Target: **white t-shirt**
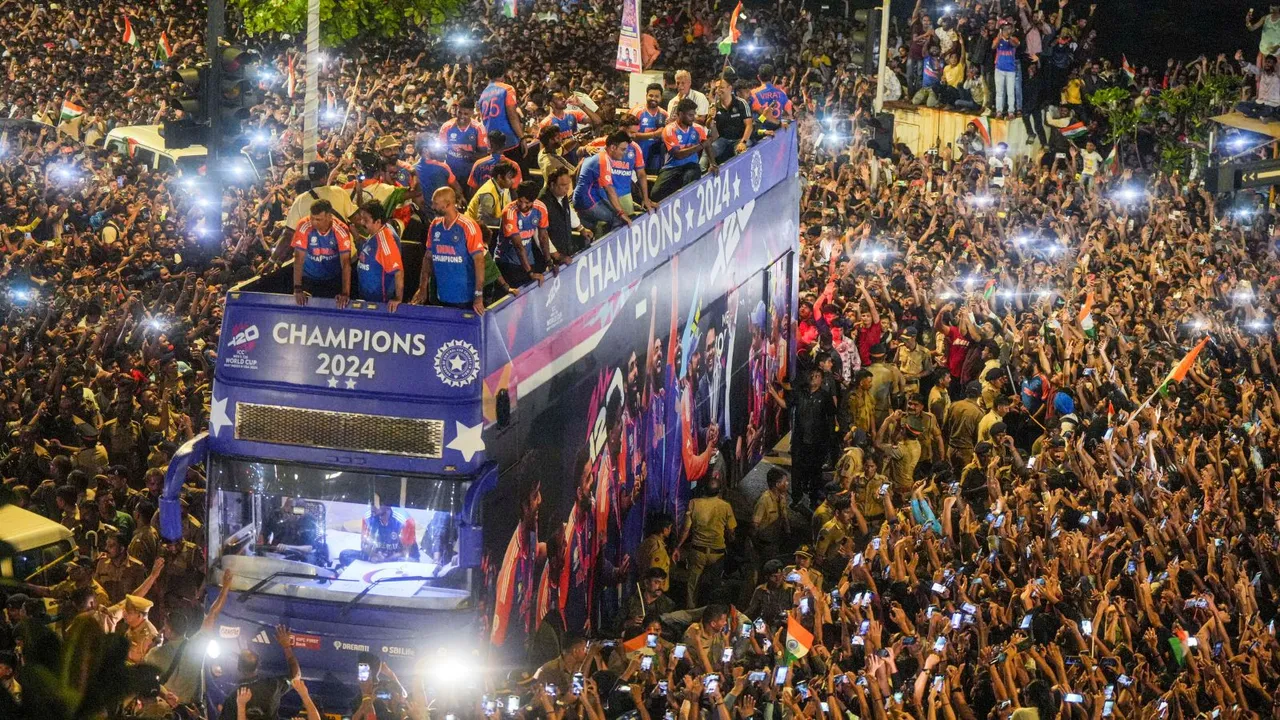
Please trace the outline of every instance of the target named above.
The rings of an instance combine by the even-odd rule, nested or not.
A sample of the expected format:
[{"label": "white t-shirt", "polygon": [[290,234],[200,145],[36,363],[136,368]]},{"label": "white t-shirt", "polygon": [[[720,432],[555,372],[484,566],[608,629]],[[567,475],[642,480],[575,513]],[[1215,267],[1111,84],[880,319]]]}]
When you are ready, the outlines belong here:
[{"label": "white t-shirt", "polygon": [[[357,209],[351,198],[351,193],[339,186],[327,185],[314,188],[314,193],[320,199],[329,201],[335,210],[345,219],[350,219]],[[309,217],[311,204],[316,201],[311,192],[304,192],[295,199],[290,207],[285,219],[285,223],[288,228],[296,230],[301,221]]]},{"label": "white t-shirt", "polygon": [[1280,48],[1280,19],[1275,19],[1269,13],[1264,19],[1259,50],[1262,54],[1266,55],[1275,54]]},{"label": "white t-shirt", "polygon": [[1006,157],[1004,158],[992,155],[988,160],[990,175],[991,177],[990,182],[992,186],[1000,187],[1004,187],[1005,183],[1005,175],[1012,171],[1012,160]]},{"label": "white t-shirt", "polygon": [[[697,105],[696,116],[703,117],[709,114],[710,106],[708,99],[704,94],[696,90],[691,89],[687,97],[695,101]],[[678,95],[670,101],[668,108],[668,116],[672,118],[676,117],[676,107],[682,98]]]},{"label": "white t-shirt", "polygon": [[1092,176],[1096,175],[1103,160],[1102,156],[1095,151],[1091,152],[1086,151],[1083,155],[1083,166],[1082,175],[1087,176]]}]

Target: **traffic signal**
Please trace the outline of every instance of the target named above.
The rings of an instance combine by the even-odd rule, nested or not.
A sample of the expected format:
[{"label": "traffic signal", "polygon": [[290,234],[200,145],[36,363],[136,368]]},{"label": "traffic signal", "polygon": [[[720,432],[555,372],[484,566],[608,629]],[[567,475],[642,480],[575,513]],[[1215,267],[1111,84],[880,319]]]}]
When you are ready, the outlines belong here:
[{"label": "traffic signal", "polygon": [[246,143],[243,136],[242,121],[249,119],[251,108],[262,103],[265,97],[257,85],[256,76],[260,58],[256,52],[234,47],[225,47],[221,49],[219,81],[217,134],[215,141],[224,152],[236,152]]},{"label": "traffic signal", "polygon": [[162,133],[168,148],[182,149],[195,145],[207,144],[208,136],[208,98],[207,91],[210,78],[210,68],[208,62],[192,67],[182,68],[172,71],[170,78],[176,87],[171,103],[182,114],[179,118],[165,121]]}]

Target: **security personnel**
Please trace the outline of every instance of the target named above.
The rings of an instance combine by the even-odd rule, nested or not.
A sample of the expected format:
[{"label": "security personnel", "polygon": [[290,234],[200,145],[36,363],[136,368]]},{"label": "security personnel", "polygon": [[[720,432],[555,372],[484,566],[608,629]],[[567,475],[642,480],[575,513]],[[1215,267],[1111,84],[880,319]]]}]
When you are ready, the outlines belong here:
[{"label": "security personnel", "polygon": [[723,560],[728,542],[732,542],[737,523],[731,506],[720,497],[720,481],[713,476],[705,485],[702,496],[691,500],[686,514],[684,527],[677,552],[688,543],[688,574],[686,584],[686,608],[698,607],[698,586],[701,578],[708,569]]},{"label": "security personnel", "polygon": [[467,207],[467,214],[478,223],[485,226],[493,227],[498,225],[503,212],[511,200],[511,189],[519,184],[519,174],[515,165],[504,160],[494,168],[492,176],[479,187]]},{"label": "security personnel", "polygon": [[163,541],[161,548],[161,557],[166,561],[158,580],[160,597],[164,599],[164,607],[169,608],[192,603],[204,579],[204,562],[199,546],[187,540]]},{"label": "security personnel", "polygon": [[73,593],[79,588],[91,588],[98,606],[104,607],[110,604],[110,598],[105,590],[93,577],[92,562],[86,557],[80,557],[67,563],[68,578],[50,587],[28,585],[24,588],[27,593],[36,597],[55,598],[62,604],[70,600]]},{"label": "security personnel", "polygon": [[298,305],[306,305],[308,296],[334,297],[339,308],[345,308],[350,296],[351,272],[351,233],[345,223],[333,217],[332,207],[328,201],[320,200],[312,204],[310,217],[301,223],[295,232],[291,243],[294,253],[293,281],[295,298]]},{"label": "security personnel", "polygon": [[105,591],[111,604],[120,602],[127,594],[135,591],[142,583],[148,574],[145,566],[138,560],[128,555],[120,532],[108,533],[106,538],[104,555],[98,559],[95,568],[93,578]]},{"label": "security personnel", "polygon": [[457,209],[457,195],[448,187],[439,189],[433,194],[432,203],[438,215],[429,228],[418,289],[412,300],[412,304],[425,304],[432,278],[437,278],[436,296],[441,304],[472,310],[481,315],[484,311],[483,289],[485,276],[485,258],[487,254],[480,227],[472,218],[461,215]]},{"label": "security personnel", "polygon": [[825,524],[818,534],[816,552],[816,559],[819,567],[835,575],[839,574],[852,555],[850,548],[845,544],[855,533],[853,526],[854,513],[849,498],[839,498],[834,502],[835,516]]},{"label": "security personnel", "polygon": [[358,293],[362,300],[386,303],[389,311],[394,312],[403,299],[404,281],[399,236],[393,227],[387,224],[384,207],[376,201],[370,201],[361,206],[353,219],[356,226],[368,236],[361,242],[357,262]]},{"label": "security personnel", "polygon": [[813,566],[813,552],[811,546],[807,544],[801,544],[794,553],[795,563],[784,568],[784,579],[801,570],[808,575],[810,582],[817,591],[822,592],[824,580],[824,574]]}]

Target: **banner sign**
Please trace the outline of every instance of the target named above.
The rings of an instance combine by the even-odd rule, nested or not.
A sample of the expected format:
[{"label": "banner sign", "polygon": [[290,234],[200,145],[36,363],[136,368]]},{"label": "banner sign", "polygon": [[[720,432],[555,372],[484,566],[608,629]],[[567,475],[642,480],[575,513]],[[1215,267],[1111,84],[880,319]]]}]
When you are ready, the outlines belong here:
[{"label": "banner sign", "polygon": [[615,67],[619,70],[629,72],[638,72],[642,71],[641,51],[640,0],[623,0],[622,7],[621,25]]},{"label": "banner sign", "polygon": [[336,396],[355,395],[363,399],[382,396],[422,400],[463,400],[479,398],[482,343],[479,324],[445,310],[404,305],[393,315],[380,306],[368,307],[358,303],[342,311],[313,300],[314,307],[297,307],[292,296],[232,293],[227,303],[216,368],[217,380],[233,384],[270,385],[273,389],[324,393]]}]

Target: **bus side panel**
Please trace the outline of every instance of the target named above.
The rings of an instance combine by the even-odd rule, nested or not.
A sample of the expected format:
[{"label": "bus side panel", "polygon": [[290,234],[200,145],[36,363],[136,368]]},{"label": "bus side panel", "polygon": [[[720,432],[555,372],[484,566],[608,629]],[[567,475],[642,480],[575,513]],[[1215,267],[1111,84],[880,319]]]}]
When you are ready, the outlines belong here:
[{"label": "bus side panel", "polygon": [[[595,310],[555,333],[569,338],[555,351],[572,357],[537,382],[523,383],[508,426],[491,429],[491,448],[504,473],[485,510],[488,581],[492,592],[491,641],[517,654],[545,619],[571,630],[597,631],[618,626],[626,589],[634,589],[635,573],[615,573],[628,559],[633,569],[647,516],[668,515],[679,525],[693,489],[715,474],[725,479],[743,476],[786,430],[784,416],[767,398],[768,383],[786,379],[791,363],[791,310],[799,191],[795,179],[779,184],[744,205],[667,262],[615,292]],[[710,427],[719,427],[719,443],[708,451]]]}]

